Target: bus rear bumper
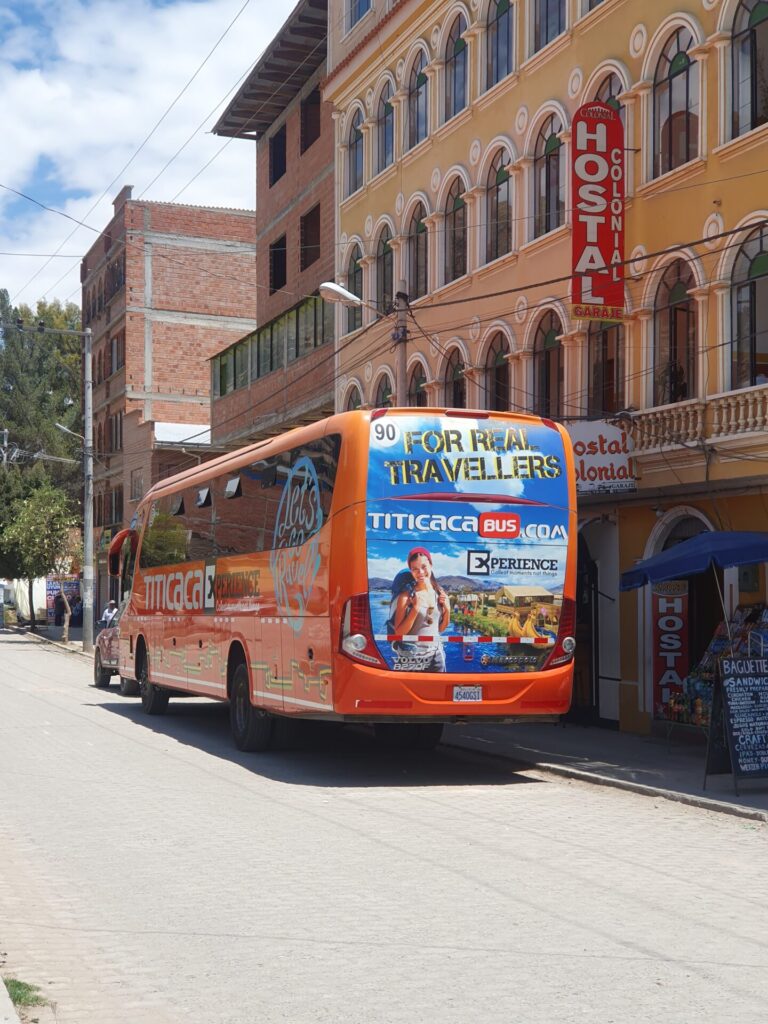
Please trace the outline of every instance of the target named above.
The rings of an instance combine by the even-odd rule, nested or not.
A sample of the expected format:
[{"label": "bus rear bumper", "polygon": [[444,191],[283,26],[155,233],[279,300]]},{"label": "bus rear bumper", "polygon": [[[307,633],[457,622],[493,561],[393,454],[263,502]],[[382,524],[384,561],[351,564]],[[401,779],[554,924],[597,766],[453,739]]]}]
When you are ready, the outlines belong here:
[{"label": "bus rear bumper", "polygon": [[483,720],[508,721],[556,720],[570,709],[572,689],[573,662],[560,667],[527,675],[508,676],[503,674],[461,675],[382,672],[361,666],[352,667],[343,683],[334,687],[334,711],[346,719],[376,721],[393,720],[402,721],[409,718],[440,720],[444,722],[456,720]]}]

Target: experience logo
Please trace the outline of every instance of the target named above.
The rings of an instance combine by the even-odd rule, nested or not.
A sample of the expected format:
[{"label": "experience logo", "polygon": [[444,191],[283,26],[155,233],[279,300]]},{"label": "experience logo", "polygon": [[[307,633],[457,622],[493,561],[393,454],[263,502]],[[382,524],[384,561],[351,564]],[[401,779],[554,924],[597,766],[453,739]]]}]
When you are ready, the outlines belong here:
[{"label": "experience logo", "polygon": [[279,504],[275,524],[274,546],[270,554],[270,562],[278,607],[287,618],[295,633],[301,630],[304,616],[320,567],[320,551],[316,536],[322,525],[323,518],[318,477],[312,460],[305,456],[298,459],[288,475]]}]

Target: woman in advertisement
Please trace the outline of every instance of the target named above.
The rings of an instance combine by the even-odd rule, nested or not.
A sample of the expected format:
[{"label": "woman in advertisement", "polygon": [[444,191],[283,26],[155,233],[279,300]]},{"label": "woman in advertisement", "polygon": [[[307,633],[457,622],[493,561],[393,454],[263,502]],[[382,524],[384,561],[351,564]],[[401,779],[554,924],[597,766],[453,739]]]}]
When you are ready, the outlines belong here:
[{"label": "woman in advertisement", "polygon": [[408,568],[397,575],[392,588],[391,622],[392,632],[399,635],[429,637],[434,639],[414,641],[398,641],[393,644],[395,655],[394,670],[406,671],[443,672],[447,669],[445,655],[440,635],[450,623],[450,599],[434,576],[431,553],[423,547],[415,547],[409,553],[407,558]]}]

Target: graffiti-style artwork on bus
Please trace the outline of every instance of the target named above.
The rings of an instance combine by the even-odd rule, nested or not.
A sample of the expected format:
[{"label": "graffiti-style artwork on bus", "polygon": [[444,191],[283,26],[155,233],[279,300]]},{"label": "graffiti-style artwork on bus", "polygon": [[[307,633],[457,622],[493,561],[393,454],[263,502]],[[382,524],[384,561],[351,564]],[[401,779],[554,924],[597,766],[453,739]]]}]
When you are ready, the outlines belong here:
[{"label": "graffiti-style artwork on bus", "polygon": [[503,421],[421,417],[371,422],[367,531],[370,613],[377,646],[390,669],[407,672],[490,673],[539,670],[555,643],[562,605],[568,547],[568,505],[562,440],[558,431],[543,424],[516,428]]}]

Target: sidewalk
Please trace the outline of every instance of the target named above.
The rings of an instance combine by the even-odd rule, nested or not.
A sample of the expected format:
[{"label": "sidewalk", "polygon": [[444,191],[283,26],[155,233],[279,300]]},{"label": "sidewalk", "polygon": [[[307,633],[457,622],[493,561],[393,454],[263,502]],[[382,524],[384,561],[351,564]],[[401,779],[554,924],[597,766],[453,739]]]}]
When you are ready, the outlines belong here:
[{"label": "sidewalk", "polygon": [[565,725],[522,725],[473,727],[468,725],[446,727],[443,743],[532,765],[542,770],[601,784],[614,786],[656,797],[661,797],[725,812],[768,821],[768,779],[739,782],[741,796],[736,796],[731,775],[708,776],[706,791],[703,787],[706,741],[705,735],[673,735],[669,747],[664,737],[634,735],[606,729],[569,724]]},{"label": "sidewalk", "polygon": [[14,1007],[2,978],[0,978],[0,1024],[19,1024],[19,1018]]}]

